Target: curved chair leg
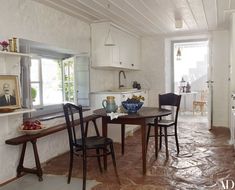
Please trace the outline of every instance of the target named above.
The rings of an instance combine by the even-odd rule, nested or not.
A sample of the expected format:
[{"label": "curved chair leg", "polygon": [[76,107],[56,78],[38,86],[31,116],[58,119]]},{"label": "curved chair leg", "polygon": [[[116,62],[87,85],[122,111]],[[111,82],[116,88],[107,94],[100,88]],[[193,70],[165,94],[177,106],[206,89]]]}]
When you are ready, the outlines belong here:
[{"label": "curved chair leg", "polygon": [[179,146],[177,132],[177,126],[175,126],[175,138],[177,150],[177,154],[179,154]]},{"label": "curved chair leg", "polygon": [[154,128],[154,132],[155,144],[155,156],[157,159],[158,153],[158,128],[157,124]]},{"label": "curved chair leg", "polygon": [[114,150],[113,144],[110,144],[110,149],[113,163],[115,173],[119,184],[121,184],[120,181],[119,176],[117,171],[116,162]]},{"label": "curved chair leg", "polygon": [[107,169],[107,147],[106,147],[102,149],[103,151],[103,156],[104,154],[103,158],[103,161],[104,171],[108,170]]},{"label": "curved chair leg", "polygon": [[149,140],[151,128],[151,125],[148,125],[147,137],[146,150],[147,151]]},{"label": "curved chair leg", "polygon": [[160,127],[160,139],[159,146],[159,150],[161,150],[162,146],[162,127]]},{"label": "curved chair leg", "polygon": [[100,156],[100,152],[99,149],[96,149],[97,159],[99,167],[100,172],[102,173],[103,172],[101,164],[101,160],[99,154]]},{"label": "curved chair leg", "polygon": [[85,190],[86,190],[86,174],[87,170],[86,172],[87,168],[87,161],[86,150],[83,150],[83,185],[82,189]]},{"label": "curved chair leg", "polygon": [[96,125],[96,120],[92,120],[93,123],[95,128],[96,134],[97,136],[101,136],[100,135],[97,124]]},{"label": "curved chair leg", "polygon": [[167,127],[164,127],[164,131],[165,141],[166,155],[166,157],[169,157],[168,148],[168,140],[167,131]]},{"label": "curved chair leg", "polygon": [[85,129],[85,137],[87,137],[88,131],[89,122],[90,121],[86,122]]},{"label": "curved chair leg", "polygon": [[70,151],[70,159],[69,170],[67,182],[69,184],[71,180],[72,169],[73,167],[73,156],[74,156],[72,151]]}]

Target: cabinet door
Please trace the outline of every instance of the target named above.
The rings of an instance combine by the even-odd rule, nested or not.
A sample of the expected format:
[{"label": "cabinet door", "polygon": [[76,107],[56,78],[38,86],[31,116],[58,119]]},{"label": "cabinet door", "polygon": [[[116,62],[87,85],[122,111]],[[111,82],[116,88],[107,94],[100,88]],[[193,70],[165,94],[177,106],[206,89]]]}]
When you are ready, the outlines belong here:
[{"label": "cabinet door", "polygon": [[126,68],[130,68],[130,56],[131,50],[130,52],[131,46],[130,39],[128,34],[120,30],[119,33],[120,49],[120,63],[122,66],[122,67]]},{"label": "cabinet door", "polygon": [[140,53],[140,43],[139,39],[132,35],[128,33],[120,31],[120,61],[121,61],[123,66],[128,69],[139,69]]},{"label": "cabinet door", "polygon": [[130,47],[131,51],[130,56],[131,58],[130,63],[131,69],[140,69],[140,41],[139,39],[134,37],[133,35],[131,38],[131,49]]},{"label": "cabinet door", "polygon": [[112,62],[112,56],[113,50],[111,46],[104,46],[105,40],[108,33],[109,26],[108,23],[100,23],[96,24],[92,24],[91,31],[92,38],[91,36],[92,42],[92,66],[99,67],[101,67],[110,66]]},{"label": "cabinet door", "polygon": [[116,28],[115,27],[111,27],[110,29],[111,35],[115,44],[115,46],[108,46],[106,47],[111,49],[111,52],[112,60],[111,65],[114,67],[122,67],[122,63],[120,61],[120,41],[119,30]]}]

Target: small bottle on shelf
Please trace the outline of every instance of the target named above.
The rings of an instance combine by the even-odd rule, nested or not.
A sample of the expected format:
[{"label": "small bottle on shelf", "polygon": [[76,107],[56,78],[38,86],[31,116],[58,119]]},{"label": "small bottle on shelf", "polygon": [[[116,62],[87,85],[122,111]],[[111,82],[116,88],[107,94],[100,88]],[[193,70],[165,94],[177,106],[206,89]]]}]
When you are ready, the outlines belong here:
[{"label": "small bottle on shelf", "polygon": [[18,52],[18,49],[17,38],[13,37],[13,52]]},{"label": "small bottle on shelf", "polygon": [[7,40],[9,41],[9,51],[12,52],[13,52],[13,44],[12,39]]}]

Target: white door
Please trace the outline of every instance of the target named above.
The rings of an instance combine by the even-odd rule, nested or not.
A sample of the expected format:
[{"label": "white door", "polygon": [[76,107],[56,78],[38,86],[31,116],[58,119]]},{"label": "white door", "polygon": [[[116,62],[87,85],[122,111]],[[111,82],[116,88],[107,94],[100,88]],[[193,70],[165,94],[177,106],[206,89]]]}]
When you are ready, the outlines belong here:
[{"label": "white door", "polygon": [[212,128],[213,116],[213,84],[212,75],[213,71],[212,60],[212,45],[210,37],[208,40],[208,57],[207,74],[207,84],[208,92],[207,103],[207,107],[208,115],[207,113],[208,125],[208,129],[210,129]]}]

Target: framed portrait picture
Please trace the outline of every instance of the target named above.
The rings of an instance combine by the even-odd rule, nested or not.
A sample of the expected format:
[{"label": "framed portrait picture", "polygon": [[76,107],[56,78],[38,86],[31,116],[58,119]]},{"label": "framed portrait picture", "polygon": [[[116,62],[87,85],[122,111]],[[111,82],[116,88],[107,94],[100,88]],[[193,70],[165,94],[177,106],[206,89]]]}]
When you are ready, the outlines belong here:
[{"label": "framed portrait picture", "polygon": [[0,75],[0,109],[10,108],[11,109],[21,108],[20,97],[19,84],[19,80],[17,75]]}]

